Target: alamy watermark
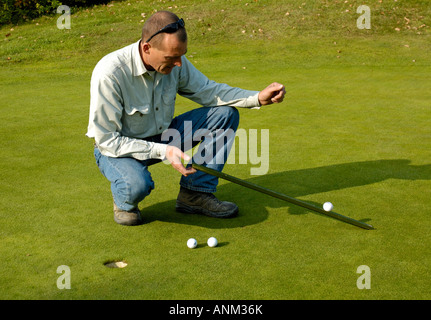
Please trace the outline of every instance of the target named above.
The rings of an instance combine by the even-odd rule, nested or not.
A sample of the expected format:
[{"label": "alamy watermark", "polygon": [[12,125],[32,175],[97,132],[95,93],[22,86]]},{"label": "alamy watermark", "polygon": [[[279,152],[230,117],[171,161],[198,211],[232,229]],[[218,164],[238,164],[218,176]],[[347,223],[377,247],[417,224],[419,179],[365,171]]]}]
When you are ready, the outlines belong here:
[{"label": "alamy watermark", "polygon": [[[250,175],[263,175],[267,173],[269,169],[269,129],[249,129],[248,131],[244,129],[239,129],[235,131],[232,129],[215,129],[217,130],[201,129],[192,132],[192,121],[185,121],[183,135],[176,129],[170,128],[164,131],[161,136],[161,141],[174,146],[186,152],[190,150],[200,142],[199,148],[194,150],[192,157],[195,164],[213,164],[217,165],[230,164],[246,164],[250,163],[255,166],[250,169]],[[238,163],[236,156],[237,148],[238,150]],[[258,138],[260,131],[260,142]],[[236,142],[238,139],[238,148]]]},{"label": "alamy watermark", "polygon": [[57,28],[60,29],[71,29],[71,13],[70,8],[66,5],[60,5],[57,9],[57,13],[62,15],[57,19]]},{"label": "alamy watermark", "polygon": [[360,274],[362,275],[358,277],[357,282],[357,288],[360,289],[371,289],[371,271],[369,267],[370,266],[364,265],[360,265],[362,266],[358,266],[356,273]]},{"label": "alamy watermark", "polygon": [[357,28],[360,29],[371,29],[371,11],[369,7],[365,5],[362,5],[358,7],[356,12],[359,14],[361,14],[362,15],[358,17],[357,22]]},{"label": "alamy watermark", "polygon": [[61,265],[57,267],[57,274],[62,274],[58,277],[57,282],[57,288],[61,290],[66,289],[71,289],[71,271],[69,266],[65,265]]},{"label": "alamy watermark", "polygon": [[[231,152],[227,160],[228,164],[236,164],[236,145],[235,141],[239,140],[238,149],[238,164],[244,164],[251,163],[252,165],[256,165],[256,167],[250,167],[250,175],[263,175],[267,173],[269,169],[269,129],[249,129],[248,132],[244,129],[238,129],[236,133],[237,138],[232,145],[233,152]],[[260,133],[260,144],[259,141],[259,131]]]}]

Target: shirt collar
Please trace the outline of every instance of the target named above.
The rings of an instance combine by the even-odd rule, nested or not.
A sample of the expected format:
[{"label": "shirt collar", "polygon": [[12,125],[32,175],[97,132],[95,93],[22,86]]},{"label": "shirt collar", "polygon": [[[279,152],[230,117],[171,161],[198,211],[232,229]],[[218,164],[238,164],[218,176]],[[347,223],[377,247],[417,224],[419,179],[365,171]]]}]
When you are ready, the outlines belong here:
[{"label": "shirt collar", "polygon": [[147,69],[146,69],[139,52],[140,40],[133,45],[132,50],[132,60],[133,72],[133,76],[139,76],[149,72],[148,71]]}]

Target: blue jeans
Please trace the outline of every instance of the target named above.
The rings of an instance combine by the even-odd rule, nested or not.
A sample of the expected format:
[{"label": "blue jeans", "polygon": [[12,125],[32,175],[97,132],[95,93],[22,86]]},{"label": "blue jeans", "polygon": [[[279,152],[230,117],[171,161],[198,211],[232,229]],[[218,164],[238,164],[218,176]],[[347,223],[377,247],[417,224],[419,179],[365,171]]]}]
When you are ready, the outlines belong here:
[{"label": "blue jeans", "polygon": [[[239,114],[236,108],[230,107],[202,107],[185,113],[174,118],[169,127],[162,135],[151,137],[147,140],[159,143],[164,143],[176,146],[185,152],[202,141],[192,161],[216,170],[222,171],[232,145],[239,122]],[[115,158],[102,155],[97,147],[93,149],[96,161],[101,172],[111,183],[111,190],[115,203],[120,209],[128,211],[138,206],[139,202],[149,195],[155,186],[148,168],[151,165],[160,161],[152,159],[141,161],[134,158],[126,157]],[[180,185],[190,190],[215,193],[218,182],[218,178],[200,171],[186,177],[181,176]]]}]

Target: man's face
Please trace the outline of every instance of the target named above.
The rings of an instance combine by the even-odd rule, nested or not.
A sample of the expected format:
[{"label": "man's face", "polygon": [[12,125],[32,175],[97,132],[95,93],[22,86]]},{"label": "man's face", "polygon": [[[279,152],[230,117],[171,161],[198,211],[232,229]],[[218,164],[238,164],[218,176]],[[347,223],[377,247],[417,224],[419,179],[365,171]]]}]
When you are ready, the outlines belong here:
[{"label": "man's face", "polygon": [[161,44],[159,48],[151,47],[151,41],[148,43],[141,43],[142,49],[142,57],[145,65],[148,70],[154,70],[162,74],[169,74],[175,66],[181,67],[182,63],[181,58],[187,51],[187,42],[181,42],[175,34],[165,33]]}]

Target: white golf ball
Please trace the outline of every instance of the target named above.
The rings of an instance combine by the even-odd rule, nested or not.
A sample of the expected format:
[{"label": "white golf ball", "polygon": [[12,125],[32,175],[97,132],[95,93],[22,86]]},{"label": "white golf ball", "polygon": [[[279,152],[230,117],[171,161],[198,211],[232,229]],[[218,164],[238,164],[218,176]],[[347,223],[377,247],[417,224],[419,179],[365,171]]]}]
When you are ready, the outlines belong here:
[{"label": "white golf ball", "polygon": [[328,212],[332,210],[333,208],[333,204],[330,202],[325,202],[323,205],[323,209]]},{"label": "white golf ball", "polygon": [[196,239],[192,238],[190,238],[187,242],[187,246],[192,249],[195,248],[196,248],[197,244],[197,243]]},{"label": "white golf ball", "polygon": [[210,237],[207,242],[207,243],[209,247],[213,247],[217,246],[218,242],[216,238],[214,237]]}]

